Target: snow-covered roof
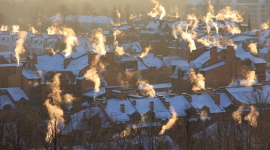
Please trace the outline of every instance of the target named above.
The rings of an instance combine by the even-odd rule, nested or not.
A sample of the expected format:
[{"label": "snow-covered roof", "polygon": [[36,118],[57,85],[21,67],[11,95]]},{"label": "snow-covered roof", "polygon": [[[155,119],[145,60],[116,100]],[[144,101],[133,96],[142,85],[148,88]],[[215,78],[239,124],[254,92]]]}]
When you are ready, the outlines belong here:
[{"label": "snow-covered roof", "polygon": [[177,116],[185,116],[186,114],[186,110],[192,107],[192,106],[185,97],[181,95],[182,96],[179,96],[169,97],[164,100],[171,103],[170,104],[171,108],[169,109],[171,113],[174,111],[177,113]]},{"label": "snow-covered roof", "polygon": [[16,102],[23,98],[28,101],[29,99],[28,97],[23,90],[19,87],[12,87],[8,88],[0,88],[0,90],[7,90],[12,99]]},{"label": "snow-covered roof", "polygon": [[170,83],[162,83],[160,84],[154,84],[152,85],[154,89],[158,89],[167,88],[171,88],[172,84]]},{"label": "snow-covered roof", "polygon": [[91,130],[88,128],[88,124],[86,120],[92,118],[90,117],[98,116],[101,120],[101,126],[102,128],[106,128],[110,127],[110,125],[105,115],[101,109],[100,107],[92,107],[88,108],[78,112],[71,115],[71,120],[67,123],[62,131],[63,134],[68,134],[73,131],[80,130],[84,130],[82,131],[89,130]]},{"label": "snow-covered roof", "polygon": [[[79,15],[73,16],[75,15],[68,15],[70,16],[66,16],[65,19],[67,21],[71,21],[73,22],[78,21],[82,23],[90,23],[105,24],[110,24],[112,21],[112,19],[108,17],[104,16],[87,16]],[[51,21],[53,21],[59,19],[59,16],[53,16],[48,19]],[[61,16],[60,18],[62,18]]]},{"label": "snow-covered roof", "polygon": [[237,45],[237,47],[235,51],[236,55],[236,57],[240,58],[243,62],[244,60],[248,59],[252,61],[252,62],[256,64],[259,63],[266,63],[266,61],[259,57],[257,57],[253,55],[249,52],[245,51],[242,46],[242,44],[238,44],[240,45]]},{"label": "snow-covered roof", "polygon": [[22,71],[22,75],[27,79],[40,79],[41,77],[37,74],[39,73],[37,73],[31,69],[23,69]]},{"label": "snow-covered roof", "polygon": [[138,58],[138,70],[147,70],[148,69]]},{"label": "snow-covered roof", "polygon": [[194,68],[201,68],[203,64],[209,60],[210,58],[210,51],[207,51],[203,53],[199,56],[190,62],[190,66]]},{"label": "snow-covered roof", "polygon": [[181,68],[187,67],[188,65],[188,61],[183,58],[179,56],[165,56],[164,58],[163,56],[163,61],[168,67],[175,66],[181,66]]},{"label": "snow-covered roof", "polygon": [[143,62],[146,66],[151,67],[156,67],[157,69],[161,68],[164,64],[162,60],[160,58],[156,57],[153,58],[149,57],[145,57],[144,59],[143,57]]},{"label": "snow-covered roof", "polygon": [[147,98],[145,99],[138,99],[136,100],[136,104],[135,106],[139,113],[142,115],[150,111],[151,110],[150,107],[150,102],[153,102],[154,104],[154,108],[153,112],[155,113],[155,118],[159,118],[163,120],[168,119],[171,117],[171,113],[169,111],[162,102],[159,98]]},{"label": "snow-covered roof", "polygon": [[103,87],[101,87],[99,91],[100,92],[95,92],[95,90],[90,91],[82,95],[89,97],[94,97],[92,98],[97,97],[105,93],[105,88]]},{"label": "snow-covered roof", "polygon": [[222,62],[219,62],[215,64],[208,66],[199,70],[203,71],[207,71],[217,68],[226,64],[226,62],[224,61],[220,61]]},{"label": "snow-covered roof", "polygon": [[210,113],[218,113],[225,112],[225,110],[224,110],[217,105],[213,99],[209,94],[195,94],[191,95],[192,99],[191,103],[194,108],[199,109],[204,108],[202,107],[207,106],[209,109]]},{"label": "snow-covered roof", "polygon": [[220,99],[220,107],[226,108],[227,107],[232,104],[233,104],[231,100],[227,95],[226,93],[219,93]]},{"label": "snow-covered roof", "polygon": [[[122,123],[129,121],[130,119],[129,115],[133,115],[132,114],[137,111],[136,110],[132,104],[131,101],[127,100],[121,100],[113,98],[107,101],[107,106],[105,110],[108,115],[114,122],[119,123],[124,122]],[[123,113],[120,106],[122,104],[124,104],[125,110],[125,112]]]},{"label": "snow-covered roof", "polygon": [[9,105],[14,108],[16,106],[14,104],[8,95],[0,95],[0,109],[2,109],[6,106]]},{"label": "snow-covered roof", "polygon": [[121,62],[133,61],[137,61],[137,59],[133,57],[122,57],[121,60]]},{"label": "snow-covered roof", "polygon": [[258,40],[258,38],[252,36],[242,35],[238,35],[230,39],[234,42],[243,42],[249,40]]},{"label": "snow-covered roof", "polygon": [[270,96],[269,98],[270,92],[270,86],[268,85],[264,85],[262,91],[259,90],[253,91],[253,87],[229,87],[225,89],[238,101],[242,103],[249,104],[256,104],[258,101],[255,100],[259,98],[259,97],[263,100],[267,100],[265,101],[269,103],[270,101]]}]

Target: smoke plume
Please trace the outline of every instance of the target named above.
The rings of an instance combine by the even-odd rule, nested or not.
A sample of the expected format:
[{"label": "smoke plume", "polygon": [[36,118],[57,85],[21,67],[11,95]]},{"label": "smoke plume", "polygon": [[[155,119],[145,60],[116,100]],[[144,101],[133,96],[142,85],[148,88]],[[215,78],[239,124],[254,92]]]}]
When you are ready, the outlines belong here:
[{"label": "smoke plume", "polygon": [[232,116],[235,121],[237,121],[240,125],[242,122],[242,114],[244,106],[243,108],[243,106],[239,106],[239,108],[235,111],[232,113]]},{"label": "smoke plume", "polygon": [[8,31],[9,30],[8,26],[2,25],[1,24],[1,29],[0,30],[3,31]]},{"label": "smoke plume", "polygon": [[19,33],[19,38],[16,42],[16,47],[14,51],[15,51],[15,56],[17,60],[17,66],[19,66],[20,60],[20,54],[24,53],[25,52],[24,43],[27,37],[27,32],[23,31],[22,31],[20,32]]},{"label": "smoke plume", "polygon": [[193,68],[191,68],[190,71],[189,79],[192,84],[193,82],[193,86],[192,90],[196,92],[197,91],[203,89],[205,89],[205,79],[202,74],[197,74],[197,76]]},{"label": "smoke plume", "polygon": [[151,85],[145,81],[143,80],[139,80],[138,83],[139,84],[138,88],[143,91],[142,92],[142,93],[147,96],[155,97],[155,91],[152,85]]},{"label": "smoke plume", "polygon": [[141,53],[140,58],[143,58],[148,55],[150,50],[152,49],[151,45],[149,45],[149,46],[145,48],[145,50]]},{"label": "smoke plume", "polygon": [[171,108],[172,110],[172,116],[168,122],[167,123],[167,124],[162,126],[162,130],[159,132],[159,135],[163,135],[165,131],[170,129],[170,127],[171,129],[173,125],[174,125],[178,118],[177,119],[177,114],[173,108]]},{"label": "smoke plume", "polygon": [[250,108],[250,112],[246,117],[245,115],[245,120],[247,120],[251,126],[256,127],[257,127],[257,119],[259,115],[259,113],[253,105],[251,105]]},{"label": "smoke plume", "polygon": [[227,7],[229,6],[225,7],[224,9],[220,10],[218,14],[216,15],[216,19],[220,20],[229,21],[235,22],[238,23],[243,22],[243,18],[242,17],[239,13],[238,11],[232,10],[231,11],[231,7]]},{"label": "smoke plume", "polygon": [[19,32],[19,25],[13,25],[12,28],[12,32],[15,32],[13,33],[18,32]]},{"label": "smoke plume", "polygon": [[155,6],[148,14],[149,16],[154,17],[158,16],[159,14],[159,19],[161,19],[162,20],[166,14],[165,8],[157,1],[155,0],[150,1],[154,4],[155,4]]},{"label": "smoke plume", "polygon": [[248,47],[249,47],[250,51],[250,53],[254,55],[258,55],[257,44],[258,43],[250,43]]},{"label": "smoke plume", "polygon": [[91,36],[90,40],[92,43],[93,48],[94,52],[98,53],[100,55],[104,55],[106,54],[105,45],[106,39],[104,35],[103,34],[103,30],[100,28],[93,30],[93,34]]},{"label": "smoke plume", "polygon": [[78,41],[75,33],[71,28],[64,28],[63,27],[62,32],[65,37],[65,41],[66,47],[64,51],[65,53],[65,57],[69,57],[71,55],[73,47],[77,45],[78,45]]},{"label": "smoke plume", "polygon": [[261,23],[261,29],[265,30],[269,28],[269,25],[267,23],[263,23],[262,25]]},{"label": "smoke plume", "polygon": [[32,31],[30,32],[34,34],[38,33],[36,29],[32,26],[31,26],[29,30]]}]

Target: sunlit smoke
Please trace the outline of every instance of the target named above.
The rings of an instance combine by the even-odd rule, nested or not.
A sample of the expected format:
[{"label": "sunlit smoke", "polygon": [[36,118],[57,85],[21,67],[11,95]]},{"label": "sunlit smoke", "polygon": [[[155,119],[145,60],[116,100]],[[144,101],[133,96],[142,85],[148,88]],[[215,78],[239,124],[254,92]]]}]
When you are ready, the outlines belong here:
[{"label": "sunlit smoke", "polygon": [[179,18],[180,17],[179,12],[179,10],[177,6],[175,6],[175,7],[171,9],[171,15],[176,18]]},{"label": "sunlit smoke", "polygon": [[47,125],[48,126],[48,130],[46,134],[46,141],[51,143],[55,137],[56,134],[59,134],[60,130],[63,129],[64,125],[63,111],[59,106],[52,104],[51,103],[49,99],[47,99],[44,104],[46,107],[49,113],[49,117],[50,119]]},{"label": "sunlit smoke", "polygon": [[242,33],[241,32],[241,30],[239,29],[240,28],[233,25],[231,26],[227,23],[226,22],[226,27],[229,33],[236,34]]},{"label": "sunlit smoke", "polygon": [[242,122],[242,115],[244,107],[243,106],[239,106],[239,107],[236,111],[235,110],[232,114],[233,119],[239,123],[240,125]]},{"label": "sunlit smoke", "polygon": [[64,97],[64,101],[68,110],[70,110],[74,107],[73,106],[72,104],[75,99],[75,97],[74,97],[70,94],[65,94]]},{"label": "sunlit smoke", "polygon": [[142,17],[142,14],[131,14],[129,17],[130,20],[133,19],[137,18],[140,17],[138,18]]},{"label": "sunlit smoke", "polygon": [[86,80],[88,80],[92,81],[94,84],[94,88],[95,92],[99,92],[100,91],[101,79],[99,75],[99,69],[104,69],[105,67],[100,60],[98,55],[96,55],[94,59],[91,64],[89,71],[88,69],[87,71],[84,75],[84,78],[85,76]]},{"label": "sunlit smoke", "polygon": [[0,30],[3,31],[8,31],[9,29],[9,27],[4,25],[1,25],[1,29]]},{"label": "sunlit smoke", "polygon": [[142,89],[142,93],[147,96],[155,97],[155,91],[152,85],[151,85],[147,82],[143,80],[139,80],[138,83],[139,84],[138,87],[141,91]]},{"label": "sunlit smoke", "polygon": [[212,14],[214,14],[214,9],[213,5],[212,5],[210,0],[208,2],[208,12]]},{"label": "sunlit smoke", "polygon": [[188,29],[188,27],[191,27],[191,31],[193,31],[197,26],[199,22],[197,18],[194,14],[189,14],[188,16],[187,14],[187,19],[189,23],[186,28],[186,33]]},{"label": "sunlit smoke", "polygon": [[163,19],[166,14],[165,8],[157,1],[155,0],[150,1],[154,4],[155,4],[155,6],[148,14],[149,16],[154,17],[158,16],[159,14],[159,19]]},{"label": "sunlit smoke", "polygon": [[64,28],[63,27],[62,32],[65,37],[65,41],[66,47],[64,51],[65,53],[65,57],[69,57],[71,54],[74,46],[78,45],[78,40],[74,31],[70,28]]},{"label": "sunlit smoke", "polygon": [[47,30],[48,35],[62,34],[62,33],[61,29],[58,28],[54,26],[50,26],[52,27],[48,27]]},{"label": "sunlit smoke", "polygon": [[103,30],[100,28],[93,30],[93,34],[91,36],[90,40],[92,43],[94,53],[95,52],[99,54],[100,55],[104,55],[106,54],[105,45],[106,39],[104,35],[103,34]]},{"label": "sunlit smoke", "polygon": [[39,32],[32,26],[31,26],[29,30],[31,31],[31,33],[35,34]]},{"label": "sunlit smoke", "polygon": [[265,30],[269,28],[269,25],[267,23],[263,23],[262,25],[261,23],[261,29]]},{"label": "sunlit smoke", "polygon": [[257,45],[257,43],[250,43],[248,47],[249,47],[250,51],[251,54],[256,55],[258,54]]},{"label": "sunlit smoke", "polygon": [[253,85],[257,82],[257,78],[255,72],[256,71],[248,71],[245,77],[245,79],[240,80],[240,86],[244,86],[249,87]]},{"label": "sunlit smoke", "polygon": [[20,54],[24,53],[25,52],[24,43],[27,37],[27,32],[23,31],[22,31],[20,32],[19,33],[19,38],[16,42],[16,47],[14,51],[15,51],[15,56],[17,60],[17,66],[19,66],[20,60]]},{"label": "sunlit smoke", "polygon": [[52,141],[55,137],[55,132],[58,134],[63,127],[64,125],[63,110],[61,109],[61,105],[62,101],[61,94],[62,92],[60,88],[60,79],[59,79],[61,75],[62,74],[58,73],[54,75],[52,83],[48,83],[51,90],[51,92],[48,96],[52,98],[52,102],[51,103],[49,99],[46,100],[44,104],[46,107],[48,111],[50,119],[48,123],[48,131],[46,135],[46,141],[48,142],[52,142]]},{"label": "sunlit smoke", "polygon": [[145,48],[145,50],[141,53],[140,58],[143,58],[148,55],[150,50],[152,49],[151,45],[149,45],[149,46]]},{"label": "sunlit smoke", "polygon": [[159,135],[163,135],[165,131],[170,129],[170,127],[171,129],[173,125],[174,125],[178,118],[177,119],[177,114],[175,110],[172,108],[171,107],[172,111],[172,116],[168,122],[167,123],[167,124],[162,126],[162,129],[159,133]]},{"label": "sunlit smoke", "polygon": [[114,10],[116,11],[117,18],[120,19],[121,17],[121,15],[118,9]]},{"label": "sunlit smoke", "polygon": [[113,33],[114,39],[115,42],[117,37],[117,36],[121,34],[123,32],[119,30],[115,30]]},{"label": "sunlit smoke", "polygon": [[193,86],[192,90],[196,92],[197,91],[203,89],[205,89],[205,79],[202,74],[197,74],[197,76],[193,68],[191,68],[190,71],[189,79],[192,84],[193,82]]},{"label": "sunlit smoke", "polygon": [[201,120],[205,120],[208,116],[208,114],[206,110],[202,110],[201,112],[200,110],[200,118]]},{"label": "sunlit smoke", "polygon": [[115,49],[115,54],[121,56],[125,54],[124,50],[122,46],[118,46],[118,44]]},{"label": "sunlit smoke", "polygon": [[12,28],[12,32],[15,32],[13,33],[18,32],[19,32],[19,25],[13,25]]},{"label": "sunlit smoke", "polygon": [[253,105],[251,105],[250,108],[250,112],[246,117],[245,115],[245,120],[247,120],[251,126],[256,127],[257,127],[257,119],[259,115],[259,113]]},{"label": "sunlit smoke", "polygon": [[225,7],[224,9],[220,10],[216,16],[216,19],[220,20],[229,21],[236,22],[238,23],[243,22],[243,18],[242,17],[239,13],[238,11],[232,10],[231,11],[231,7],[227,7],[229,6]]}]

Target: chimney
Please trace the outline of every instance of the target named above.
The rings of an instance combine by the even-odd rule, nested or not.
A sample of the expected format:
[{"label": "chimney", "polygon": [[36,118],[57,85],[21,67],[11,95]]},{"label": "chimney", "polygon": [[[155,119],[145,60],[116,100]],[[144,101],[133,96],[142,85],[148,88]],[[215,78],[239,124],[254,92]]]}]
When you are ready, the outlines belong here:
[{"label": "chimney", "polygon": [[136,100],[132,100],[132,105],[135,106],[136,106]]},{"label": "chimney", "polygon": [[112,88],[106,87],[105,90],[106,95],[105,93],[106,96],[106,98],[108,101],[111,97],[112,93]]},{"label": "chimney", "polygon": [[164,101],[164,105],[165,105],[167,109],[170,109],[170,102],[166,101],[165,103]]},{"label": "chimney", "polygon": [[33,55],[33,63],[36,64],[37,64],[37,54],[35,52]]},{"label": "chimney", "polygon": [[248,51],[248,44],[246,42],[242,42],[242,48],[246,51]]},{"label": "chimney", "polygon": [[72,59],[70,56],[69,58],[65,58],[64,61],[64,69],[66,69],[66,68],[70,63]]},{"label": "chimney", "polygon": [[215,46],[211,48],[210,49],[210,57],[212,58],[217,57],[217,47]]},{"label": "chimney", "polygon": [[88,55],[88,63],[90,67],[92,63],[96,58],[96,53],[94,52],[89,52]]},{"label": "chimney", "polygon": [[175,94],[171,93],[169,95],[170,98],[174,97],[174,95]]},{"label": "chimney", "polygon": [[19,65],[16,69],[16,74],[20,74],[18,75],[22,74],[22,72],[23,68],[20,66]]},{"label": "chimney", "polygon": [[110,63],[114,63],[114,53],[110,51],[106,53],[106,57]]},{"label": "chimney", "polygon": [[188,56],[188,63],[193,60],[192,53],[189,53]]},{"label": "chimney", "polygon": [[235,57],[235,53],[234,46],[227,46],[227,51],[230,58],[234,58]]},{"label": "chimney", "polygon": [[179,39],[175,39],[175,47],[177,50],[180,44]]},{"label": "chimney", "polygon": [[120,108],[122,113],[125,113],[125,106],[122,102],[122,104],[120,104]]},{"label": "chimney", "polygon": [[154,102],[152,101],[149,102],[150,108],[152,110],[154,110]]}]

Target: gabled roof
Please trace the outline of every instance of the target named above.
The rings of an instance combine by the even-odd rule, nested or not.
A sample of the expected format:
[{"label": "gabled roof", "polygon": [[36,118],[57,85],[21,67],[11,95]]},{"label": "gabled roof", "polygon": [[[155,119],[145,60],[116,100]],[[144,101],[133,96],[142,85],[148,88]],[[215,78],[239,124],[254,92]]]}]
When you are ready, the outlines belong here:
[{"label": "gabled roof", "polygon": [[29,99],[28,97],[23,90],[19,87],[13,87],[9,88],[0,88],[0,90],[7,90],[13,101],[17,102],[18,101],[22,99],[22,98],[28,101]]},{"label": "gabled roof", "polygon": [[[117,123],[123,123],[129,121],[130,121],[130,115],[137,111],[136,110],[135,108],[129,100],[121,100],[113,98],[108,100],[107,101],[107,105],[105,109],[105,110],[108,115],[112,120],[113,121]],[[125,108],[125,112],[123,113],[120,108],[121,108],[120,105],[123,104],[124,104]]]},{"label": "gabled roof", "polygon": [[16,106],[14,104],[8,95],[0,95],[0,110],[4,108],[5,106],[9,105],[14,108]]},{"label": "gabled roof", "polygon": [[242,44],[239,44],[235,50],[236,56],[237,57],[239,58],[243,61],[247,59],[251,60],[253,63],[257,64],[262,63],[266,63],[266,61],[259,57],[257,57],[253,55],[249,52],[245,51],[242,46]]},{"label": "gabled roof", "polygon": [[165,65],[161,59],[157,57],[146,57],[144,58],[143,59],[143,63],[148,67],[156,67],[158,69]]},{"label": "gabled roof", "polygon": [[185,97],[181,95],[181,96],[168,97],[164,100],[167,102],[171,102],[170,103],[171,108],[169,109],[171,113],[174,111],[177,113],[177,116],[185,116],[186,114],[186,110],[192,107],[192,106]]},{"label": "gabled roof", "polygon": [[199,109],[204,108],[202,107],[207,106],[209,109],[210,113],[221,113],[226,111],[224,110],[217,105],[213,99],[209,94],[195,94],[191,95],[192,99],[191,103],[194,108]]},{"label": "gabled roof", "polygon": [[226,64],[226,62],[224,61],[220,61],[222,62],[219,62],[215,64],[208,66],[199,70],[203,71],[207,71],[217,68]]},{"label": "gabled roof", "polygon": [[168,119],[171,117],[171,113],[169,111],[162,102],[159,98],[148,98],[144,99],[138,99],[136,100],[136,104],[135,106],[138,111],[141,115],[148,113],[150,111],[151,111],[149,102],[150,103],[152,100],[154,103],[154,108],[153,112],[155,113],[155,118],[158,118],[163,120]]}]

